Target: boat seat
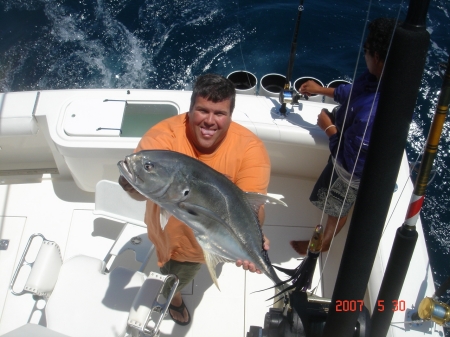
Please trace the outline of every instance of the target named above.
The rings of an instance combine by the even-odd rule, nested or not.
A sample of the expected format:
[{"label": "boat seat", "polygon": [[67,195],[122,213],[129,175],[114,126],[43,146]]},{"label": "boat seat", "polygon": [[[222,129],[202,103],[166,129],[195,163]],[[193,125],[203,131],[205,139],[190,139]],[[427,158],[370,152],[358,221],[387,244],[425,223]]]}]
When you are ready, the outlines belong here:
[{"label": "boat seat", "polygon": [[[83,255],[75,256],[62,263],[58,245],[45,239],[40,233],[30,236],[29,242],[11,282],[11,289],[15,295],[30,293],[47,298],[45,313],[47,328],[30,324],[9,333],[9,336],[17,336],[20,331],[34,330],[25,336],[53,336],[86,337],[93,336],[112,337],[125,336],[128,330],[158,332],[159,326],[167,312],[169,304],[175,292],[178,281],[175,275],[164,276],[153,272],[148,276],[139,271],[133,271],[123,267],[116,267],[109,273],[105,273],[104,262],[99,259]],[[12,290],[19,270],[25,264],[31,265],[31,270],[23,291],[18,293]],[[44,239],[34,263],[24,262],[32,241],[36,236],[40,236]],[[167,299],[161,294],[164,286],[171,286],[170,294]],[[173,280],[173,285],[168,283]]]},{"label": "boat seat", "polygon": [[[57,283],[47,303],[45,310],[48,329],[62,333],[69,334],[74,337],[93,336],[124,336],[126,329],[126,324],[131,306],[135,297],[146,278],[142,272],[135,272],[122,267],[117,267],[107,274],[102,273],[103,261],[87,256],[75,256],[62,265]],[[92,318],[89,325],[87,322],[87,318]]]},{"label": "boat seat", "polygon": [[95,203],[94,214],[104,217],[125,222],[125,225],[105,259],[106,264],[110,264],[110,259],[115,258],[123,252],[130,249],[136,252],[136,260],[142,264],[141,272],[154,250],[154,246],[148,238],[147,234],[146,225],[144,222],[145,208],[145,202],[134,200],[125,192],[119,184],[111,181],[101,180],[96,184]]},{"label": "boat seat", "polygon": [[[110,337],[125,336],[126,330],[145,332],[155,335],[167,311],[178,281],[175,275],[164,276],[153,272],[147,277],[143,271],[154,249],[153,244],[149,241],[144,221],[145,203],[134,200],[122,189],[118,183],[102,180],[96,186],[94,215],[125,222],[124,226],[104,260],[82,255],[74,256],[63,263],[59,247],[56,243],[48,240],[41,234],[34,234],[30,238],[11,282],[11,291],[16,295],[30,293],[47,299],[45,310],[47,329],[62,336],[77,337],[86,337],[95,336]],[[142,264],[138,271],[133,271],[121,266],[116,267],[109,272],[106,266],[110,266],[113,259],[129,248],[134,251],[136,260]],[[12,289],[20,269],[25,265],[29,265],[31,270],[23,290],[18,294]],[[28,263],[25,258],[32,241],[37,236],[42,237],[42,243],[34,263]],[[162,294],[162,288],[169,285],[173,283],[168,300]],[[20,329],[38,329],[42,336],[46,336],[41,326],[28,325]],[[38,332],[28,335],[39,336]]]}]

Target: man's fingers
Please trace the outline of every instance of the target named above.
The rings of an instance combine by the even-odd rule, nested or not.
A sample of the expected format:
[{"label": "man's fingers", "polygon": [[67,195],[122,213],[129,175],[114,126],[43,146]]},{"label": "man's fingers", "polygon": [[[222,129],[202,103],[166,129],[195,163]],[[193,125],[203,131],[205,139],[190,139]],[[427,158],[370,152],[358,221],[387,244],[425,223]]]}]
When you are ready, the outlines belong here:
[{"label": "man's fingers", "polygon": [[258,269],[256,267],[253,263],[248,262],[250,261],[243,260],[245,261],[239,260],[237,260],[235,264],[236,264],[237,267],[241,267],[241,265],[244,270],[247,270],[251,272],[261,274],[262,272]]},{"label": "man's fingers", "polygon": [[265,250],[269,250],[270,248],[270,241],[264,234],[263,236],[264,242],[263,247]]}]

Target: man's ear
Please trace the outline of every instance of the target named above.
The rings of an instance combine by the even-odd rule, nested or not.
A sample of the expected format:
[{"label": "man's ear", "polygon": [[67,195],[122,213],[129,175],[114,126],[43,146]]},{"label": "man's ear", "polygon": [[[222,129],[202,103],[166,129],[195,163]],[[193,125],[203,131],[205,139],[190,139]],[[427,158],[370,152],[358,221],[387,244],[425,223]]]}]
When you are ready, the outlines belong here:
[{"label": "man's ear", "polygon": [[374,54],[373,58],[376,63],[379,64],[377,63],[383,62],[380,57],[378,52],[375,51]]}]

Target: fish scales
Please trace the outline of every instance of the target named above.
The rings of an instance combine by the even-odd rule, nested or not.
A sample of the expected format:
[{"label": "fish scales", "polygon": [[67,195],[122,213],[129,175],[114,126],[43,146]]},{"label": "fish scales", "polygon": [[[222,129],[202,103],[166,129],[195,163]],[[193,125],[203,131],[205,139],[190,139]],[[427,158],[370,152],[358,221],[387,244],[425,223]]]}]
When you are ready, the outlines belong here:
[{"label": "fish scales", "polygon": [[221,262],[234,262],[238,260],[246,260],[250,261],[276,284],[282,283],[271,264],[267,253],[263,248],[263,235],[259,223],[257,212],[262,204],[269,202],[286,206],[282,201],[265,195],[243,191],[225,176],[198,160],[177,152],[164,150],[145,150],[126,157],[124,161],[120,161],[118,165],[120,172],[136,190],[157,204],[161,206],[163,212],[167,212],[186,224],[192,229],[197,240],[204,251],[205,259],[213,281],[218,285],[215,273],[215,266]]}]

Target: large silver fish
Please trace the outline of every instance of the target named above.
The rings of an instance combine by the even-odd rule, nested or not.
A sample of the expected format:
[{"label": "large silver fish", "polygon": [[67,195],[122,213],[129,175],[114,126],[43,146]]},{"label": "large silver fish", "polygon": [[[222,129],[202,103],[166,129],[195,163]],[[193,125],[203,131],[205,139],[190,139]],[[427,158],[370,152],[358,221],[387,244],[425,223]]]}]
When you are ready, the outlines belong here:
[{"label": "large silver fish", "polygon": [[205,260],[214,283],[218,286],[215,270],[216,265],[221,262],[234,262],[238,260],[247,260],[251,262],[277,285],[284,283],[278,277],[270,262],[267,252],[263,248],[263,236],[257,214],[261,205],[265,203],[272,203],[287,206],[281,200],[265,195],[256,193],[244,192],[226,177],[198,160],[177,152],[161,150],[146,150],[128,156],[118,164],[121,175],[140,193],[160,206],[162,210],[161,224],[163,228],[170,214],[186,224],[192,229],[198,242],[203,249]]}]

